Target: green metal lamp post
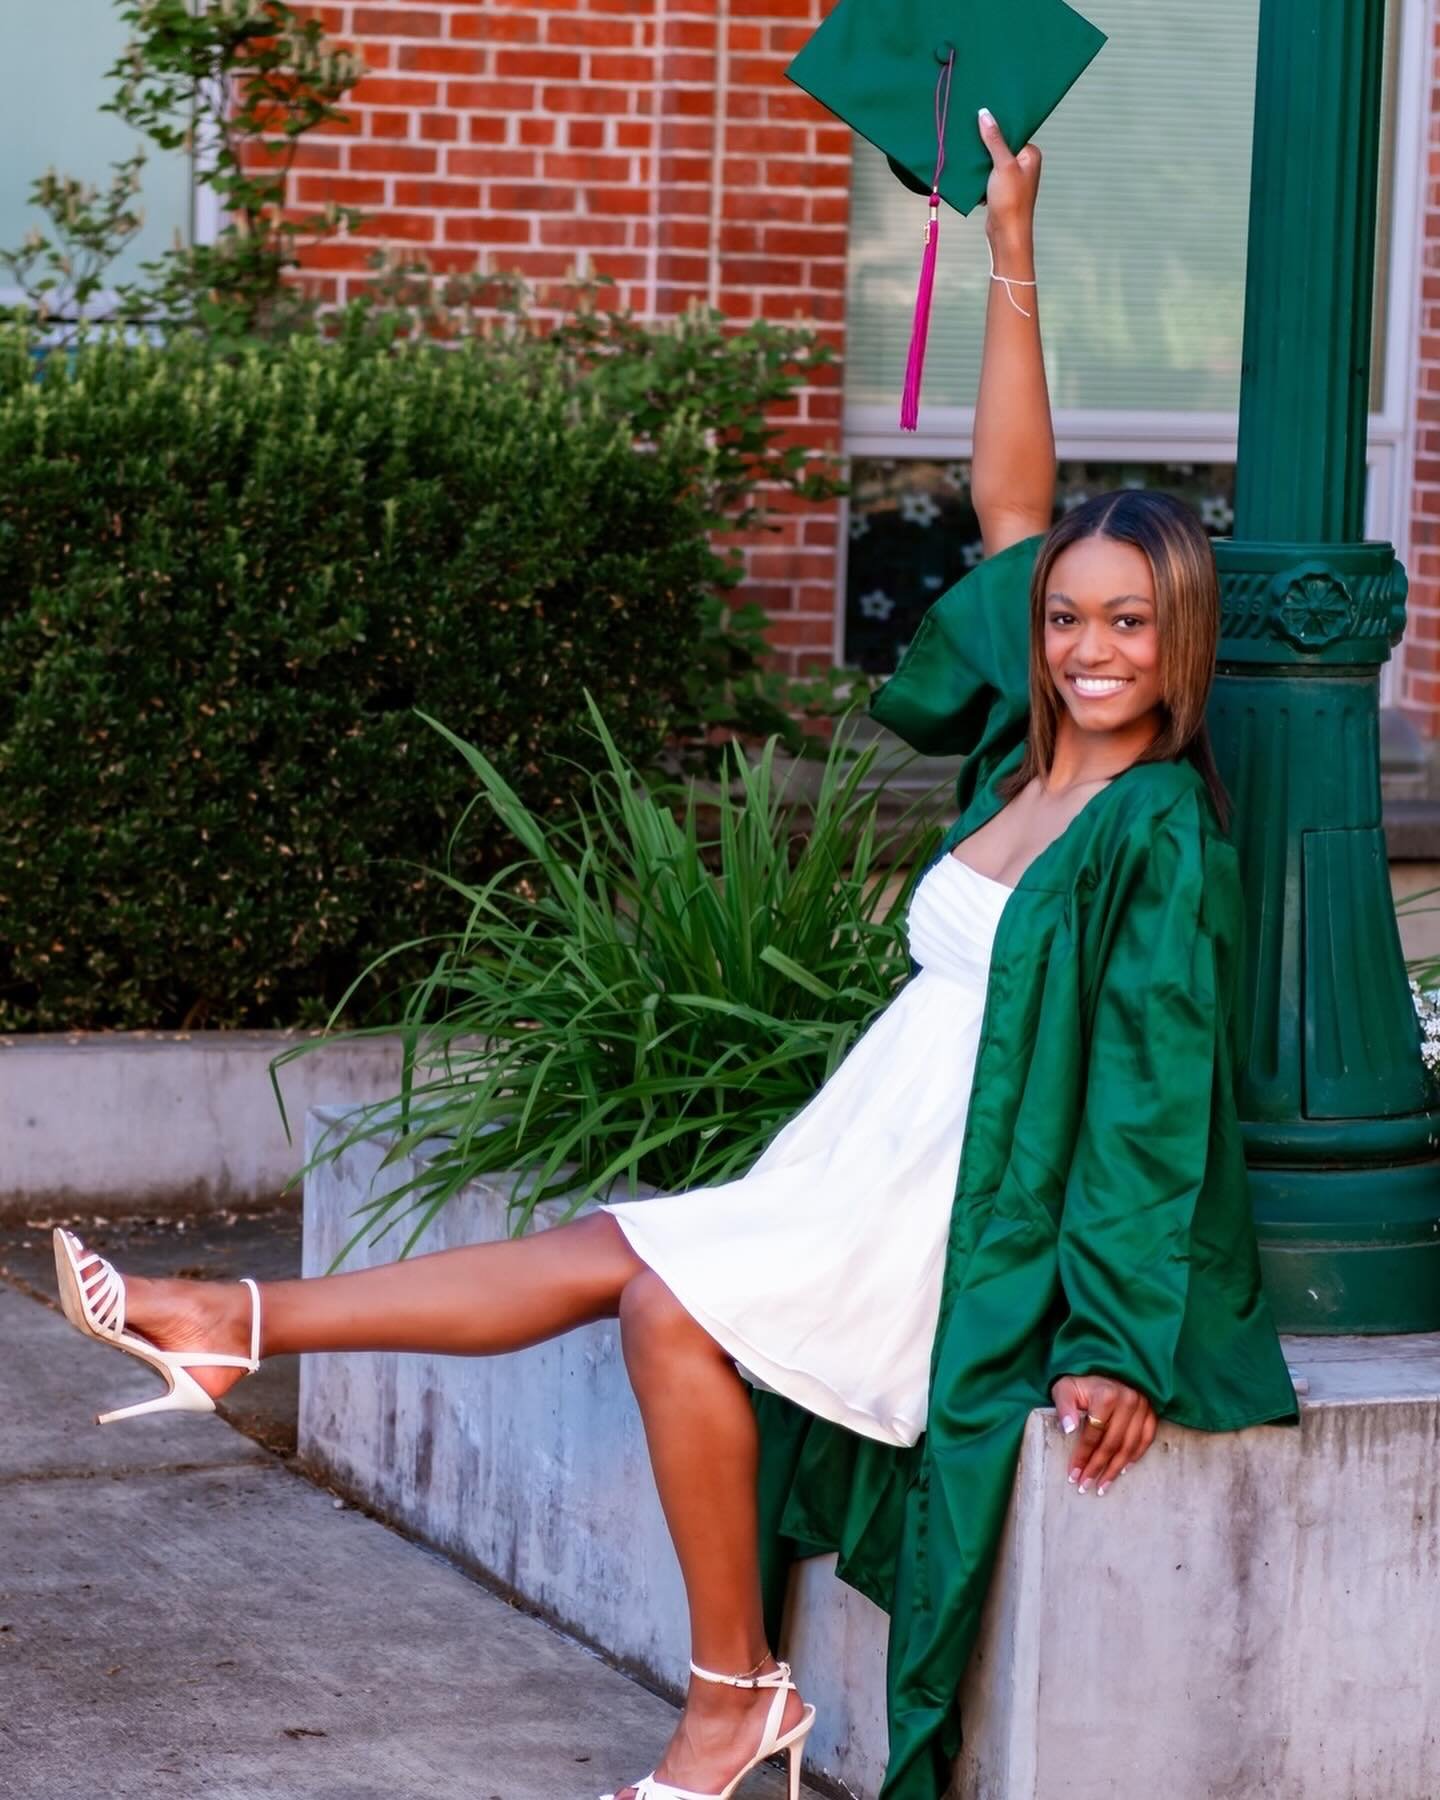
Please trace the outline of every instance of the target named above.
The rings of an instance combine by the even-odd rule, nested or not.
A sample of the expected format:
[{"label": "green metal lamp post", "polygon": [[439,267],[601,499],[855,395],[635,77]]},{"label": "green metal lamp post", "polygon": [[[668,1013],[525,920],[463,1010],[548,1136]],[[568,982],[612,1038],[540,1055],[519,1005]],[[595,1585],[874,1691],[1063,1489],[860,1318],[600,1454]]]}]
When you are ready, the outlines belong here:
[{"label": "green metal lamp post", "polygon": [[1440,1329],[1440,1111],[1424,1070],[1393,909],[1380,811],[1377,676],[1404,627],[1406,579],[1390,545],[1364,541],[1364,499],[1385,0],[1262,0],[1234,538],[1216,544],[1222,584],[1222,639],[1210,720],[1222,774],[1237,805],[1233,827],[1246,888],[1251,1049],[1240,1103],[1267,1286],[1282,1329],[1304,1333],[1401,1332]]}]

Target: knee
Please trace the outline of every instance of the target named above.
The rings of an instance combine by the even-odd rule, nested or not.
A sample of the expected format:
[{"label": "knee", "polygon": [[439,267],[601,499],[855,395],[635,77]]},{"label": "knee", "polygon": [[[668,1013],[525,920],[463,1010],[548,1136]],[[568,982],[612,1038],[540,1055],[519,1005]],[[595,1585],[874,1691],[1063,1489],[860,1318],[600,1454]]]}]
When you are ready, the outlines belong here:
[{"label": "knee", "polygon": [[623,1346],[627,1359],[668,1357],[683,1349],[700,1330],[672,1292],[653,1271],[646,1269],[627,1282],[620,1299],[619,1314]]}]

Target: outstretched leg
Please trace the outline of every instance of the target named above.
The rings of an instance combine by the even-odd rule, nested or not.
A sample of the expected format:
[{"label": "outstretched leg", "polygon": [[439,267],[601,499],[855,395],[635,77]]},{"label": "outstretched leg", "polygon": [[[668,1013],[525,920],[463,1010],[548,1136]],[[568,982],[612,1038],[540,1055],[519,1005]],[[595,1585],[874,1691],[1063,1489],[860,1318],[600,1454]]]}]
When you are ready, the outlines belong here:
[{"label": "outstretched leg", "polygon": [[[613,1217],[603,1214],[528,1236],[418,1256],[370,1270],[261,1285],[262,1356],[288,1352],[401,1351],[484,1356],[519,1349],[604,1317],[619,1316],[626,1363],[642,1414],[659,1493],[683,1573],[690,1608],[693,1658],[702,1666],[727,1674],[759,1673],[774,1666],[764,1638],[758,1566],[756,1487],[758,1440],[750,1399],[732,1361],[634,1252]],[[771,1695],[696,1683],[658,1772],[668,1783],[703,1793],[719,1793],[759,1746]],[[248,1290],[238,1284],[128,1277],[127,1324],[167,1349],[248,1350],[250,1325]],[[195,1378],[216,1396],[242,1376],[236,1369],[196,1367]],[[782,1722],[785,1730],[800,1722],[804,1704],[792,1693]]]},{"label": "outstretched leg", "polygon": [[[485,1355],[523,1348],[597,1319],[616,1316],[626,1284],[645,1269],[612,1217],[601,1214],[526,1236],[421,1255],[367,1270],[261,1284],[262,1356],[293,1352],[370,1350]],[[134,1329],[167,1348],[246,1352],[250,1339],[249,1289],[232,1283],[126,1277],[127,1319]],[[194,1376],[214,1397],[241,1378],[241,1370],[199,1367]]]}]

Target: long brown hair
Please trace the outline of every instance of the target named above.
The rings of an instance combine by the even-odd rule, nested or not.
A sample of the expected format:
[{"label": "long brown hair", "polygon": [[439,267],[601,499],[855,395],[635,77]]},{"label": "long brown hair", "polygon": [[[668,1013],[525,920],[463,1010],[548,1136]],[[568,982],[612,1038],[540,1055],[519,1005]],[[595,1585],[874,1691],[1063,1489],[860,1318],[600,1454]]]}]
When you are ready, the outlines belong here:
[{"label": "long brown hair", "polygon": [[1140,549],[1150,564],[1156,599],[1162,719],[1161,731],[1135,762],[1189,760],[1203,777],[1222,830],[1228,830],[1231,802],[1216,767],[1205,715],[1214,675],[1219,631],[1219,585],[1214,557],[1208,537],[1191,509],[1170,495],[1146,490],[1126,490],[1094,497],[1064,515],[1047,534],[1034,565],[1030,594],[1030,720],[1024,757],[1018,770],[996,786],[1007,800],[1052,765],[1062,704],[1045,656],[1045,599],[1055,561],[1071,544],[1097,535]]}]

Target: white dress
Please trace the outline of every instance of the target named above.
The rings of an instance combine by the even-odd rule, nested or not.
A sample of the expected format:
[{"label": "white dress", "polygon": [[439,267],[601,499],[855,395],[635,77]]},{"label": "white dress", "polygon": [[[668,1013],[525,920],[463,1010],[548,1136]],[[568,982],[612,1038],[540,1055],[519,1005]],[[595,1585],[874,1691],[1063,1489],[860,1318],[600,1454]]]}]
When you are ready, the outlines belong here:
[{"label": "white dress", "polygon": [[910,951],[922,971],[903,987],[808,1104],[784,1126],[744,1177],[720,1186],[608,1206],[636,1253],[751,1379],[819,1416],[886,1443],[912,1444],[925,1427],[931,1356],[952,1210],[996,927],[1011,889],[945,853],[918,884],[906,918]]}]

